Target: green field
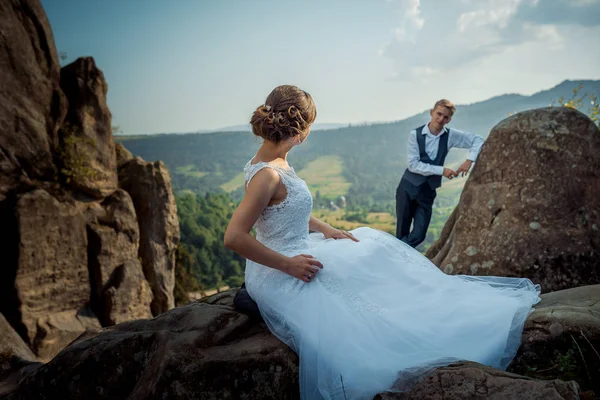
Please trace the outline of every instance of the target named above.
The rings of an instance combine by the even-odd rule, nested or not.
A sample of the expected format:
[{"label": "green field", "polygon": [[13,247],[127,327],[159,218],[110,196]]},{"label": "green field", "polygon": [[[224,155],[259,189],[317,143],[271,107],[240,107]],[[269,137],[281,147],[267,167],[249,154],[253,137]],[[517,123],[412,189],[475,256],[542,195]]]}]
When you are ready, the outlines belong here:
[{"label": "green field", "polygon": [[191,190],[187,189],[183,189],[175,192],[176,197],[180,197],[188,195],[195,195],[195,193]]},{"label": "green field", "polygon": [[451,180],[444,180],[442,185],[437,191],[437,201],[440,206],[449,205],[453,207],[457,204],[464,186],[468,178],[468,175],[464,177],[457,177]]},{"label": "green field", "polygon": [[220,188],[229,193],[243,186],[244,185],[245,173],[241,172],[232,179],[224,184],[220,185]]},{"label": "green field", "polygon": [[195,170],[195,166],[192,164],[188,164],[190,165],[180,166],[176,167],[176,172],[182,174],[189,176],[194,176],[192,177],[200,178],[207,175],[207,173],[202,171],[197,171]]},{"label": "green field", "polygon": [[313,211],[312,215],[338,229],[351,230],[360,227],[366,226],[393,234],[395,234],[395,225],[396,221],[395,217],[388,213],[368,213],[365,222],[353,222],[345,220],[344,217],[346,213],[346,210],[342,209],[334,211],[323,209]]},{"label": "green field", "polygon": [[[346,194],[351,184],[344,179],[342,175],[343,164],[339,156],[324,156],[318,158],[307,164],[305,168],[297,172],[300,177],[305,180],[313,197],[318,190],[322,196],[331,197],[337,197]],[[242,172],[229,181],[220,186],[223,190],[229,193],[243,186],[244,182],[244,173]]]},{"label": "green field", "polygon": [[322,196],[329,197],[336,197],[347,194],[351,184],[345,180],[342,174],[343,165],[340,157],[332,155],[320,157],[309,163],[302,170],[298,171],[298,176],[305,180],[313,197],[318,190]]}]

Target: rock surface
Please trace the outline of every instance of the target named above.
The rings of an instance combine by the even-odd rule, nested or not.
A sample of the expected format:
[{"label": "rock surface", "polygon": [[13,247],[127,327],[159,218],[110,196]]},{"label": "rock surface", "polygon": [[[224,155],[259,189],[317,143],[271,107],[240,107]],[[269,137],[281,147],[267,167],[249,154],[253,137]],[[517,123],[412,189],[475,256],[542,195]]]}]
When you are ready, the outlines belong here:
[{"label": "rock surface", "polygon": [[36,360],[36,356],[18,334],[14,330],[10,324],[6,320],[2,314],[0,314],[0,336],[2,339],[0,342],[0,354],[4,354],[4,357],[15,355],[26,360],[34,361]]},{"label": "rock surface", "polygon": [[60,130],[62,172],[66,177],[67,184],[97,199],[101,199],[109,195],[117,189],[118,185],[117,165],[115,147],[112,135],[111,116],[106,103],[106,97],[108,86],[101,71],[96,66],[92,57],[84,57],[77,60],[61,69],[60,76],[60,85],[68,100],[69,106],[68,112]]},{"label": "rock surface", "polygon": [[518,353],[509,368],[510,371],[543,379],[551,379],[576,380],[586,390],[593,390],[600,396],[600,285],[591,285],[542,295],[542,301],[535,306],[535,310],[529,317],[524,328],[522,344]]},{"label": "rock surface", "polygon": [[120,168],[125,164],[134,158],[130,151],[125,148],[121,143],[116,143],[115,146],[116,157],[117,163],[117,167]]},{"label": "rock surface", "polygon": [[138,157],[123,165],[119,171],[119,180],[121,187],[129,193],[135,206],[140,228],[140,246],[139,253],[142,260],[144,274],[152,289],[153,299],[151,307],[153,315],[157,315],[174,307],[173,291],[174,287],[174,272],[176,257],[176,252],[180,237],[177,209],[168,171],[162,162],[147,163]]},{"label": "rock surface", "polygon": [[152,316],[150,309],[152,298],[150,287],[144,277],[141,264],[138,258],[139,242],[139,230],[135,210],[131,199],[127,192],[119,189],[101,203],[101,207],[94,221],[88,225],[89,248],[90,258],[89,263],[92,291],[92,304],[103,325],[107,326],[133,319],[148,318]]},{"label": "rock surface", "polygon": [[463,190],[460,201],[445,226],[438,241],[428,250],[427,256],[446,273],[457,274],[526,277],[541,285],[543,293],[600,282],[600,133],[597,126],[584,114],[566,107],[552,107],[521,112],[504,120],[494,127],[485,143],[474,168]]},{"label": "rock surface", "polygon": [[[168,172],[164,167],[139,161],[140,165],[149,165],[152,172],[144,177],[144,184],[156,188],[149,204],[138,198],[135,206],[130,195],[118,187],[117,152],[112,134],[111,115],[106,103],[107,85],[102,72],[91,57],[80,58],[61,69],[49,24],[39,0],[8,0],[0,2],[0,252],[3,256],[0,271],[0,312],[13,329],[41,360],[48,360],[74,339],[88,330],[111,324],[151,316],[152,291],[145,277],[140,259],[161,272],[151,280],[157,289],[160,307],[155,307],[155,315],[172,307],[174,255],[179,238],[177,217]],[[140,223],[155,230],[149,235],[144,234],[140,253]],[[119,154],[121,164],[132,158],[121,146]],[[144,210],[143,221],[139,221],[135,208]],[[134,181],[129,189],[135,194],[137,189]]]},{"label": "rock surface", "polygon": [[425,399],[438,400],[503,400],[507,399],[532,400],[579,400],[579,387],[575,382],[551,381],[541,381],[502,371],[476,363],[464,362],[437,369],[409,391],[400,393],[383,393],[375,397],[376,400],[420,400]]},{"label": "rock surface", "polygon": [[[251,399],[298,399],[298,360],[295,353],[269,333],[263,322],[238,313],[233,308],[234,290],[230,290],[172,310],[154,319],[127,322],[96,332],[88,332],[64,350],[49,363],[37,369],[34,374],[27,375],[17,390],[13,390],[11,399],[24,398],[33,393],[42,392],[59,398],[90,399],[105,397],[116,398],[162,398],[185,399],[197,398],[210,399],[230,398]],[[546,380],[539,380],[469,362],[463,362],[435,370],[405,393],[380,393],[380,399],[578,399],[580,387],[576,382],[557,379],[549,374]],[[566,290],[560,298],[580,299],[572,304],[575,313],[584,314],[595,309],[595,287]],[[556,293],[543,295],[542,306],[531,316],[527,326],[537,326],[544,316],[557,308]],[[580,318],[565,309],[553,322],[565,325]],[[523,341],[530,341],[533,332],[526,330]],[[525,342],[521,353],[525,354],[530,348]],[[599,325],[595,319],[590,326],[597,330]]]},{"label": "rock surface", "polygon": [[0,202],[23,181],[40,179],[44,180],[53,179],[57,171],[52,156],[58,145],[58,128],[66,112],[67,104],[59,85],[59,72],[60,68],[51,29],[41,4],[37,1],[8,0],[0,2],[0,96]]},{"label": "rock surface", "polygon": [[49,363],[42,366],[26,377],[8,399],[26,398],[42,393],[48,398],[88,399],[121,398],[139,399],[154,398],[183,399],[299,399],[297,355],[268,332],[266,327],[233,310],[232,305],[234,291],[229,291],[172,310],[154,319],[133,321],[107,328],[97,333],[91,333],[67,347]]},{"label": "rock surface", "polygon": [[62,338],[61,329],[75,323],[73,319],[77,310],[84,308],[89,298],[90,289],[87,262],[87,239],[85,221],[74,205],[60,202],[44,190],[40,189],[20,196],[15,213],[18,225],[18,262],[14,284],[18,300],[18,307],[21,320],[12,322],[23,323],[30,347],[42,358],[49,356],[48,347],[50,343],[59,350],[71,341],[73,337]]}]

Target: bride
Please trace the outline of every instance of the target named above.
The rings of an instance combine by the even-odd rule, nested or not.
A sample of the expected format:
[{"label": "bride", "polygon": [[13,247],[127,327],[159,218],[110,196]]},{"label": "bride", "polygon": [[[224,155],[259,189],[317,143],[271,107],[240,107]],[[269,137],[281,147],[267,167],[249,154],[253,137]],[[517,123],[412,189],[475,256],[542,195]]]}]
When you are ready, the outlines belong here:
[{"label": "bride", "polygon": [[[470,360],[501,369],[507,368],[519,347],[523,324],[533,305],[539,301],[540,288],[527,279],[446,275],[421,254],[390,234],[364,227],[349,232],[337,229],[311,216],[312,198],[306,184],[286,162],[289,151],[306,140],[316,116],[316,107],[310,95],[294,86],[277,86],[250,118],[254,134],[265,140],[256,155],[245,166],[246,194],[232,217],[224,237],[225,245],[247,259],[245,277],[248,293],[256,302],[271,332],[295,351],[300,359],[300,393],[302,399],[369,399],[379,392],[406,389],[416,377],[433,368],[459,360]],[[249,233],[256,227],[256,239]]]}]

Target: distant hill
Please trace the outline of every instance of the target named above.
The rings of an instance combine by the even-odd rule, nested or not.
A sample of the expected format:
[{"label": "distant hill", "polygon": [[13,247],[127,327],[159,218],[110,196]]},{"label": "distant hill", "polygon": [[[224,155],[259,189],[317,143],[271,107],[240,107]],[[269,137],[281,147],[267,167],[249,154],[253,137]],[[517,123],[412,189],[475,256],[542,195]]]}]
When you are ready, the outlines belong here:
[{"label": "distant hill", "polygon": [[[339,157],[343,164],[341,173],[350,186],[346,195],[349,206],[369,207],[376,211],[392,211],[395,189],[406,166],[406,147],[407,135],[412,129],[429,121],[428,109],[421,113],[399,121],[368,125],[342,127],[326,130],[315,130],[307,141],[291,152],[289,161],[298,171],[319,157],[334,155]],[[134,155],[138,155],[147,160],[163,160],[171,171],[175,190],[189,190],[197,193],[222,192],[228,187],[235,188],[232,195],[239,197],[241,193],[239,186],[227,184],[233,180],[238,179],[245,163],[254,155],[261,141],[248,132],[219,132],[215,133],[170,135],[166,134],[131,137],[117,137]],[[492,127],[513,113],[529,109],[548,106],[562,97],[569,98],[573,95],[573,90],[582,84],[584,88],[582,92],[600,94],[600,81],[565,81],[554,87],[528,96],[516,94],[506,94],[468,105],[459,105],[450,126],[469,131],[487,137]],[[464,159],[466,151],[454,150],[450,153],[447,163],[456,163]]]},{"label": "distant hill", "polygon": [[[226,132],[251,132],[251,124],[243,124],[241,125],[237,125],[220,128],[212,130],[200,130],[196,133],[203,133]],[[332,123],[315,123],[312,127],[312,131],[322,130],[326,130],[335,129],[346,126],[350,124]]]}]

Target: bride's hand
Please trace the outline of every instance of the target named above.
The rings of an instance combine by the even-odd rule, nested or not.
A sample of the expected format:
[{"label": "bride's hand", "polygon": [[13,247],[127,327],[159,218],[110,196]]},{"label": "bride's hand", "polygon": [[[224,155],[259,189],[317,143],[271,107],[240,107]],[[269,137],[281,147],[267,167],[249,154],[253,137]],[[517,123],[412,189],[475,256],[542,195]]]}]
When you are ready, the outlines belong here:
[{"label": "bride's hand", "polygon": [[334,229],[336,228],[332,228],[322,232],[324,235],[326,239],[332,238],[335,239],[350,239],[356,242],[360,241],[354,237],[351,233],[344,230]]},{"label": "bride's hand", "polygon": [[318,272],[320,268],[323,268],[323,265],[317,260],[313,256],[305,254],[301,254],[290,258],[284,267],[284,272],[292,276],[305,282],[310,282]]}]

